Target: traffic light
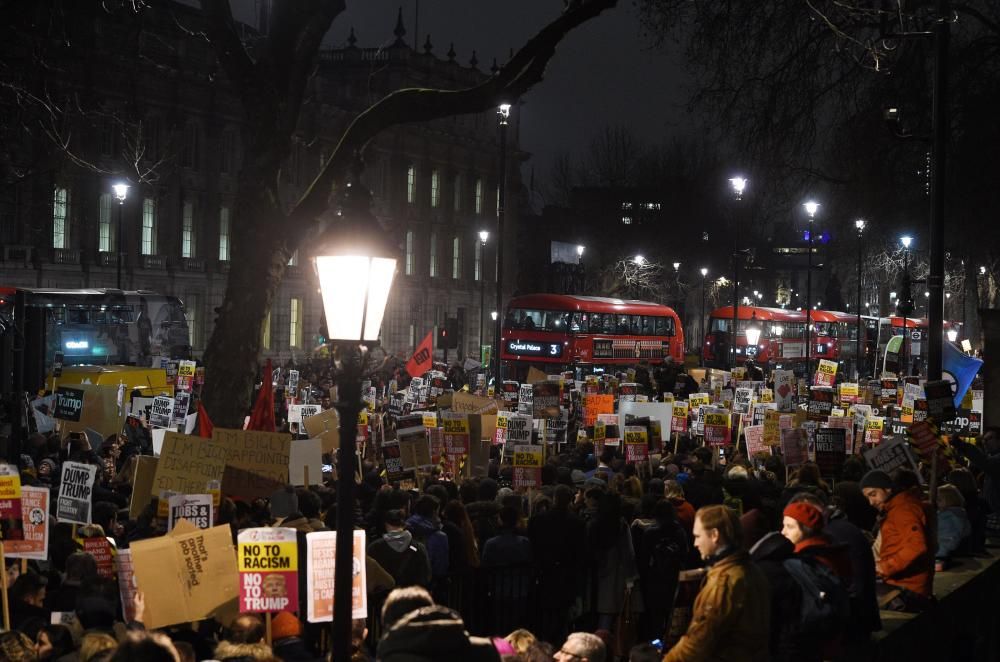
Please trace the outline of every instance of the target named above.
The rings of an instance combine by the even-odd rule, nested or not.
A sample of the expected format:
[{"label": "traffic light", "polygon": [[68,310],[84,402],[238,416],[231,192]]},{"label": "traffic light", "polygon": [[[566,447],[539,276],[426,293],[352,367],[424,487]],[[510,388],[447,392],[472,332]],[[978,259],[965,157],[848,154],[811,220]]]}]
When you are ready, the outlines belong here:
[{"label": "traffic light", "polygon": [[437,328],[437,349],[448,349],[447,329],[446,325],[439,325]]}]

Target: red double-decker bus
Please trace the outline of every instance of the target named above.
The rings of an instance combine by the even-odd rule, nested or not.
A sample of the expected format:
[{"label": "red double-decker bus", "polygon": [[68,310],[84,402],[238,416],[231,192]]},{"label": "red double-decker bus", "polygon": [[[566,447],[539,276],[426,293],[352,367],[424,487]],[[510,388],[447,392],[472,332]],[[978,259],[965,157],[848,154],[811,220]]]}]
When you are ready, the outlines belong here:
[{"label": "red double-decker bus", "polygon": [[671,307],[649,302],[577,295],[531,294],[513,298],[508,305],[502,326],[501,359],[505,365],[505,374],[522,380],[531,365],[550,373],[579,368],[594,371],[606,366],[624,366],[645,363],[659,363],[669,356],[680,365],[684,358],[684,337],[680,319]]},{"label": "red double-decker bus", "polygon": [[[735,343],[737,364],[743,364],[748,357],[762,364],[768,364],[774,367],[789,367],[805,359],[805,313],[777,308],[739,306],[738,311],[738,320]],[[709,328],[703,343],[703,364],[708,367],[724,368],[730,365],[730,354],[732,350],[732,334],[733,312],[732,305],[712,310],[709,321]],[[761,331],[757,344],[751,348],[747,346],[746,330],[753,322]]]}]

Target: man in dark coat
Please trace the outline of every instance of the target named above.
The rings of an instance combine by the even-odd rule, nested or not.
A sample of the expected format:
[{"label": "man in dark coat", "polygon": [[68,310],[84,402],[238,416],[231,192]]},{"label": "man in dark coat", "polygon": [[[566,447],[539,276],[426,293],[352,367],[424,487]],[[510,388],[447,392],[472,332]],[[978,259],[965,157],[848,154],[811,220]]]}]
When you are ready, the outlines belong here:
[{"label": "man in dark coat", "polygon": [[385,534],[368,545],[367,554],[372,558],[393,577],[396,586],[401,587],[417,585],[429,586],[431,578],[431,570],[429,558],[425,546],[413,540],[412,534],[404,528],[403,512],[399,510],[390,510],[385,516]]},{"label": "man in dark coat", "polygon": [[802,599],[802,592],[800,586],[784,567],[784,561],[794,555],[794,545],[779,532],[775,531],[767,534],[750,548],[750,558],[766,576],[770,589],[771,616],[770,623],[771,630],[769,648],[771,662],[791,662],[802,659],[803,649],[798,630],[799,612]]},{"label": "man in dark coat", "polygon": [[[584,555],[580,553],[585,543],[585,525],[582,519],[570,511],[574,498],[574,490],[566,485],[557,485],[553,493],[554,503],[553,507],[532,517],[528,524],[528,536],[538,569],[539,584],[538,591],[542,609],[554,610],[566,616],[577,595],[576,587],[581,563]],[[552,631],[537,631],[538,636],[547,641],[561,641],[568,633],[568,622],[554,618],[547,621]]]}]

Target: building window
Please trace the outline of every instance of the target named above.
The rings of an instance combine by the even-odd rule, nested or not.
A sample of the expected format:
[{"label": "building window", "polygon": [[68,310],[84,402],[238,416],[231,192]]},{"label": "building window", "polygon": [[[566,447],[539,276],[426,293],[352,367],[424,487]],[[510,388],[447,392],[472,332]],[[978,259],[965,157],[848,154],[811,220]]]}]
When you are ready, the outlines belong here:
[{"label": "building window", "polygon": [[453,182],[453,206],[455,211],[461,211],[461,197],[462,189],[461,191],[462,180],[461,175],[455,175]]},{"label": "building window", "polygon": [[405,256],[405,275],[414,275],[414,231],[407,231],[406,235]]},{"label": "building window", "polygon": [[460,278],[461,272],[461,244],[460,237],[456,236],[453,238],[452,251],[452,278],[456,280]]},{"label": "building window", "polygon": [[193,205],[190,201],[183,202],[182,217],[182,232],[181,245],[182,258],[191,258],[195,257],[195,235]]},{"label": "building window", "polygon": [[437,247],[436,234],[431,232],[430,239],[430,250],[429,273],[430,277],[438,277],[437,251]]},{"label": "building window", "polygon": [[223,132],[221,140],[221,149],[220,172],[227,174],[233,172],[235,161],[235,132],[231,130],[227,130]]},{"label": "building window", "polygon": [[157,224],[157,215],[156,204],[154,200],[150,198],[143,198],[141,236],[141,253],[144,255],[155,255],[157,248],[156,244]]},{"label": "building window", "polygon": [[298,298],[290,298],[290,305],[289,334],[289,347],[302,347],[302,300]]},{"label": "building window", "polygon": [[266,350],[271,350],[271,311],[269,310],[265,318],[262,333],[262,348]]},{"label": "building window", "polygon": [[185,136],[182,166],[187,168],[198,169],[200,162],[200,129],[196,124],[190,123],[185,128]]},{"label": "building window", "polygon": [[431,204],[432,208],[436,208],[440,206],[440,176],[438,170],[433,170],[431,176]]},{"label": "building window", "polygon": [[192,347],[200,347],[201,343],[201,338],[200,329],[198,325],[199,319],[199,310],[200,304],[198,295],[194,294],[188,294],[185,298],[185,317],[187,322],[189,333],[190,343]]},{"label": "building window", "polygon": [[416,172],[415,167],[411,165],[407,170],[406,199],[408,204],[415,204],[416,182]]},{"label": "building window", "polygon": [[409,346],[411,350],[415,350],[416,346],[416,325],[412,323],[409,326]]},{"label": "building window", "polygon": [[69,201],[67,188],[58,187],[54,189],[53,199],[52,226],[52,246],[56,249],[64,249],[69,247],[68,229],[68,207]]},{"label": "building window", "polygon": [[113,250],[112,235],[112,195],[108,193],[100,194],[99,201],[99,211],[98,228],[99,232],[98,243],[98,250],[101,252],[110,252]]},{"label": "building window", "polygon": [[228,206],[224,206],[220,208],[219,227],[219,254],[218,259],[221,261],[229,261],[230,257],[230,210]]},{"label": "building window", "polygon": [[482,214],[483,196],[483,182],[481,178],[477,178],[475,182],[474,193],[474,206],[475,214],[479,215]]},{"label": "building window", "polygon": [[474,280],[477,282],[483,278],[483,242],[476,242],[475,246],[474,263]]}]

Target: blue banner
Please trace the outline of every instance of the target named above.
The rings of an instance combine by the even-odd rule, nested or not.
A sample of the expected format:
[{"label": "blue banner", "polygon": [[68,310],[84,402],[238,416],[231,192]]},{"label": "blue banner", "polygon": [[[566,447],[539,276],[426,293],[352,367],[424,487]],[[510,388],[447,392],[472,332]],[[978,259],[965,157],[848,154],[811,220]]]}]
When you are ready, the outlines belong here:
[{"label": "blue banner", "polygon": [[974,379],[983,364],[982,360],[967,355],[957,349],[951,342],[945,341],[943,345],[942,362],[942,377],[954,382],[954,403],[956,408],[960,407],[962,399],[971,386]]}]

